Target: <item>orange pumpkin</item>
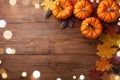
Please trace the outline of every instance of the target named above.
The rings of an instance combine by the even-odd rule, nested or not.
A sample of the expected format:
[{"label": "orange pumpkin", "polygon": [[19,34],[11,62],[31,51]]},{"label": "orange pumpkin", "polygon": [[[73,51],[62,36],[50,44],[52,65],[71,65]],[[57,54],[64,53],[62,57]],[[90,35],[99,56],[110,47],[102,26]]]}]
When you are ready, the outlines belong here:
[{"label": "orange pumpkin", "polygon": [[83,36],[90,39],[94,39],[101,35],[102,31],[102,25],[99,20],[100,19],[98,19],[94,17],[89,17],[91,18],[86,18],[82,23],[80,29],[80,30]]},{"label": "orange pumpkin", "polygon": [[113,22],[118,18],[120,6],[119,8],[117,4],[115,1],[116,0],[104,0],[100,2],[97,9],[97,14],[99,18],[105,22],[109,22],[107,23]]},{"label": "orange pumpkin", "polygon": [[73,12],[76,17],[80,19],[85,19],[85,18],[90,16],[93,10],[92,7],[92,5],[90,4],[91,3],[86,0],[80,0],[82,1],[78,1],[74,6],[74,12]]},{"label": "orange pumpkin", "polygon": [[53,5],[52,12],[54,16],[58,19],[65,19],[71,16],[72,15],[73,7],[70,1],[68,0],[56,0],[54,4]]}]

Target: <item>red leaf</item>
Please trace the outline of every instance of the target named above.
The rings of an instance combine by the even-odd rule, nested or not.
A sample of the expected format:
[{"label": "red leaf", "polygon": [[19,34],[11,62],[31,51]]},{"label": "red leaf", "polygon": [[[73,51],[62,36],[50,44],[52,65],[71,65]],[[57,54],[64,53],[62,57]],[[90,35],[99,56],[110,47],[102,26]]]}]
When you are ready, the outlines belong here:
[{"label": "red leaf", "polygon": [[106,29],[107,28],[105,31],[108,35],[113,36],[117,35],[116,34],[119,30],[117,25],[113,26],[109,25],[106,25]]},{"label": "red leaf", "polygon": [[104,74],[100,71],[98,71],[94,68],[89,71],[90,72],[90,76],[95,80],[101,80],[101,78],[100,77]]}]

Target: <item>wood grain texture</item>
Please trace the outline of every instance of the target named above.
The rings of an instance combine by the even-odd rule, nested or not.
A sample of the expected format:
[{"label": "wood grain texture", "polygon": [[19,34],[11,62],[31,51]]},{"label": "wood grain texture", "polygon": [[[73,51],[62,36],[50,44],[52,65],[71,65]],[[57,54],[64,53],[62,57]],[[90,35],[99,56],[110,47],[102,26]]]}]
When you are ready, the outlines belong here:
[{"label": "wood grain texture", "polygon": [[[57,76],[62,78],[62,80],[73,80],[72,77],[73,75],[77,75],[78,78],[80,74],[84,74],[86,79],[87,80],[92,80],[89,76],[87,71],[95,65],[95,60],[97,59],[96,52],[96,40],[92,40],[86,39],[82,36],[79,30],[81,20],[74,18],[75,23],[75,27],[73,28],[67,27],[66,29],[60,30],[59,25],[61,21],[56,19],[52,16],[48,19],[44,19],[43,17],[44,13],[42,8],[38,9],[35,9],[32,4],[28,6],[23,6],[20,0],[17,0],[17,5],[13,6],[9,6],[8,0],[0,0],[0,19],[3,19],[7,21],[7,27],[0,29],[0,48],[3,48],[5,51],[5,48],[9,47],[17,49],[16,50],[16,54],[14,55],[5,55],[7,54],[0,55],[0,59],[2,59],[3,63],[0,67],[0,68],[4,68],[8,71],[8,76],[7,80],[25,80],[25,79],[21,77],[21,72],[24,71],[28,72],[28,75],[31,75],[33,71],[37,69],[41,71],[41,76],[40,80],[56,80]],[[6,30],[10,30],[13,32],[13,36],[11,40],[5,40],[3,37],[3,32]]]}]

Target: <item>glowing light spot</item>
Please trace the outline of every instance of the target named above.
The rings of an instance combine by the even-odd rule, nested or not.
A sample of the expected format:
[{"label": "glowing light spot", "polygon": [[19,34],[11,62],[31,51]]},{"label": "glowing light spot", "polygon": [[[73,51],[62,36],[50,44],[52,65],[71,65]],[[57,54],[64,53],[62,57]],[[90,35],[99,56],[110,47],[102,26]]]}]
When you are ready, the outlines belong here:
[{"label": "glowing light spot", "polygon": [[0,64],[2,64],[2,60],[0,60]]},{"label": "glowing light spot", "polygon": [[73,79],[76,79],[76,76],[74,74]]},{"label": "glowing light spot", "polygon": [[40,5],[39,3],[35,3],[34,7],[37,9],[39,9]]},{"label": "glowing light spot", "polygon": [[120,22],[118,22],[117,25],[120,26]]},{"label": "glowing light spot", "polygon": [[99,0],[96,0],[96,3],[99,3]]},{"label": "glowing light spot", "polygon": [[27,73],[26,72],[22,72],[22,77],[26,77],[27,75]]},{"label": "glowing light spot", "polygon": [[9,4],[12,5],[16,5],[16,0],[9,0]]},{"label": "glowing light spot", "polygon": [[117,56],[120,57],[120,51],[117,51]]},{"label": "glowing light spot", "polygon": [[116,80],[120,80],[120,78],[117,74],[114,79]]},{"label": "glowing light spot", "polygon": [[94,0],[90,0],[90,2],[94,2]]},{"label": "glowing light spot", "polygon": [[13,35],[11,31],[10,30],[6,30],[5,32],[4,30],[3,37],[8,40],[12,38]]},{"label": "glowing light spot", "polygon": [[4,20],[0,20],[0,28],[2,28],[6,27],[6,21]]},{"label": "glowing light spot", "polygon": [[7,73],[3,72],[1,75],[3,79],[7,79],[8,76]]},{"label": "glowing light spot", "polygon": [[85,76],[84,75],[80,75],[79,79],[80,77],[80,80],[84,80],[85,78]]},{"label": "glowing light spot", "polygon": [[16,50],[12,48],[6,48],[6,54],[15,54],[16,52]]},{"label": "glowing light spot", "polygon": [[57,78],[56,80],[63,80],[61,78]]},{"label": "glowing light spot", "polygon": [[37,79],[38,78],[42,75],[41,74],[38,70],[35,70],[33,73],[33,77]]}]

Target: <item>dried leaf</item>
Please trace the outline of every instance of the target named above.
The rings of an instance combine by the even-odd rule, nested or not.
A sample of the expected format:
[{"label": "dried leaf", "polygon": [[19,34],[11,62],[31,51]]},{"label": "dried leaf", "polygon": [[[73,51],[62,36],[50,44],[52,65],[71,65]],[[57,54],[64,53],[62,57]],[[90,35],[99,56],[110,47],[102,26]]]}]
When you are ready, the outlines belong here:
[{"label": "dried leaf", "polygon": [[111,46],[115,46],[119,47],[120,43],[120,35],[116,35],[112,37],[108,35],[104,34],[101,35],[99,40],[105,43],[105,42],[109,42]]},{"label": "dried leaf", "polygon": [[108,35],[113,36],[115,36],[119,30],[118,27],[119,26],[114,26],[106,25],[107,29],[105,31]]},{"label": "dried leaf", "polygon": [[43,6],[44,11],[47,11],[49,8],[51,10],[52,9],[52,5],[53,5],[55,0],[43,0],[43,3],[42,1],[41,6]]},{"label": "dried leaf", "polygon": [[48,9],[45,14],[44,17],[45,19],[49,18],[52,14],[52,10]]},{"label": "dried leaf", "polygon": [[112,65],[113,64],[110,64],[108,60],[105,58],[101,58],[101,59],[96,61],[96,70],[101,71],[102,71],[102,72],[107,70],[108,71],[109,71]]},{"label": "dried leaf", "polygon": [[97,51],[98,49],[97,55],[103,58],[105,58],[109,59],[113,57],[113,54],[115,54],[117,50],[117,48],[111,48],[111,46],[109,42],[104,43],[103,45],[99,44],[97,46]]},{"label": "dried leaf", "polygon": [[63,21],[60,25],[60,28],[63,29],[67,27],[68,21],[69,20],[67,20]]},{"label": "dried leaf", "polygon": [[74,26],[74,21],[71,19],[69,19],[68,24],[72,29]]},{"label": "dried leaf", "polygon": [[100,75],[101,77],[103,73],[100,71],[98,71],[94,68],[89,71],[91,76],[94,80],[101,80],[100,77]]}]

